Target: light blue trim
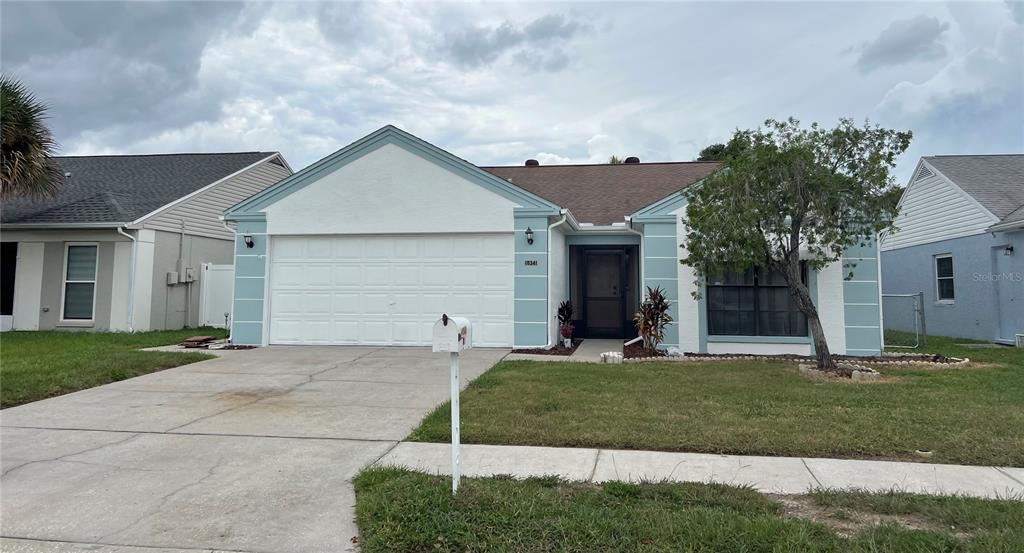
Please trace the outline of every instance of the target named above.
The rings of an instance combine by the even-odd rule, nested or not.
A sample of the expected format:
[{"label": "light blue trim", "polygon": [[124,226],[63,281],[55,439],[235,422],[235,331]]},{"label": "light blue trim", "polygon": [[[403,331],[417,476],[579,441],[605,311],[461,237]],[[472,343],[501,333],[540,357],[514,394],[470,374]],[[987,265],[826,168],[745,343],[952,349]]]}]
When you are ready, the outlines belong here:
[{"label": "light blue trim", "polygon": [[250,345],[261,345],[262,341],[262,323],[258,322],[245,322],[232,320],[231,342],[235,344]]},{"label": "light blue trim", "polygon": [[546,299],[515,299],[515,317],[516,325],[523,322],[545,324],[547,320],[547,304]]},{"label": "light blue trim", "polygon": [[639,245],[640,241],[640,237],[635,234],[627,234],[579,235],[573,235],[571,234],[566,236],[566,245]]},{"label": "light blue trim", "polygon": [[[540,347],[548,344],[550,307],[547,302],[548,290],[548,215],[539,215],[530,210],[517,210],[514,214],[514,248],[514,345],[525,347]],[[534,232],[534,244],[527,244],[525,237],[525,228],[531,228]],[[535,266],[525,266],[525,260],[532,259],[539,263]]]},{"label": "light blue trim", "polygon": [[[641,292],[641,300],[646,296],[647,288],[661,287],[665,292],[667,299],[672,300],[669,311],[675,323],[666,328],[664,342],[666,346],[680,344],[679,307],[678,258],[662,255],[664,252],[656,250],[652,252],[645,247],[643,254],[643,288]],[[644,244],[661,236],[676,237],[676,225],[674,217],[669,217],[666,222],[646,224],[643,226]]]},{"label": "light blue trim", "polygon": [[645,256],[654,257],[669,257],[677,260],[680,252],[679,245],[675,237],[661,236],[645,236],[644,241],[644,252]]},{"label": "light blue trim", "polygon": [[[843,260],[844,319],[847,353],[851,355],[878,355],[882,349],[881,330],[881,315],[879,303],[878,261],[877,240],[871,239],[862,244],[855,245],[844,251]],[[852,278],[845,280],[851,271]],[[846,266],[854,263],[854,267]]]},{"label": "light blue trim", "polygon": [[678,216],[672,214],[672,212],[687,205],[687,201],[680,191],[663,198],[654,203],[639,210],[630,215],[630,220],[636,222],[644,223],[661,221],[668,218],[674,221]]},{"label": "light blue trim", "polygon": [[528,210],[537,214],[556,214],[560,211],[558,206],[509,182],[483,170],[448,152],[391,125],[387,125],[339,150],[228,209],[224,219],[239,221],[257,217],[256,213],[289,195],[313,183],[343,166],[364,156],[387,144],[392,144],[480,185],[522,206],[516,210],[522,212]]},{"label": "light blue trim", "polygon": [[717,343],[755,343],[778,344],[811,344],[812,341],[810,337],[794,336],[734,336],[710,335],[706,337],[706,342]]},{"label": "light blue trim", "polygon": [[521,324],[517,322],[514,326],[514,338],[513,342],[515,347],[541,347],[547,344],[548,340],[547,333],[547,326],[543,324]]}]

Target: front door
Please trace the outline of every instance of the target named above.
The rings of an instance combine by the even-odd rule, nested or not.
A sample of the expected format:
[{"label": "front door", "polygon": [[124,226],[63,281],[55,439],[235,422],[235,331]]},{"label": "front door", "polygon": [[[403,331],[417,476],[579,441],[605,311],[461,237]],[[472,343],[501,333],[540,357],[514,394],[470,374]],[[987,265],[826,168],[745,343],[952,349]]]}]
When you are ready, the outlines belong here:
[{"label": "front door", "polygon": [[583,309],[582,313],[585,336],[595,338],[621,338],[625,336],[626,311],[626,272],[628,256],[626,249],[586,249],[583,253]]}]

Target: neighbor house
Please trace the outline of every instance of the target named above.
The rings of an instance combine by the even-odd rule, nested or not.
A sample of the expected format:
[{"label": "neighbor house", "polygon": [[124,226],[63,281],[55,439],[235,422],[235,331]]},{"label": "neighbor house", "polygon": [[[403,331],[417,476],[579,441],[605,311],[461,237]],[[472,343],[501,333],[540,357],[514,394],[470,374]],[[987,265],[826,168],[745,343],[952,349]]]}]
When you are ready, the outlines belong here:
[{"label": "neighbor house", "polygon": [[[928,334],[971,338],[1013,344],[1017,335],[1024,333],[1024,154],[1003,155],[951,155],[922,157],[901,199],[895,231],[882,238],[883,291],[887,294],[911,295],[923,293],[924,321]],[[909,303],[887,298],[886,328],[914,331],[914,316]]]},{"label": "neighbor house", "polygon": [[[557,340],[556,310],[559,302],[571,298],[577,309],[576,336],[630,339],[636,335],[631,318],[647,287],[662,287],[672,301],[672,318],[664,345],[694,352],[810,353],[807,325],[777,275],[747,272],[711,282],[695,300],[694,270],[680,263],[685,203],[680,191],[717,169],[715,162],[642,163],[634,157],[619,165],[541,165],[532,159],[517,167],[479,167],[389,125],[361,139],[231,208],[224,217],[238,224],[233,341],[245,344],[334,344],[423,345],[430,343],[432,323],[444,313],[468,317],[472,321],[474,346],[543,347]],[[881,346],[876,250],[873,243],[848,252],[847,265],[856,264],[854,279],[845,280],[841,262],[806,275],[834,353],[878,354]]]},{"label": "neighbor house", "polygon": [[[44,199],[14,199],[3,202],[0,229],[2,271],[0,277],[3,330],[132,330],[171,329],[198,325],[203,264],[233,264],[234,232],[219,218],[226,208],[293,173],[279,154],[270,152],[235,153],[54,157],[64,177],[56,196]],[[225,294],[230,296],[230,275]],[[231,309],[229,301],[220,312]]]}]

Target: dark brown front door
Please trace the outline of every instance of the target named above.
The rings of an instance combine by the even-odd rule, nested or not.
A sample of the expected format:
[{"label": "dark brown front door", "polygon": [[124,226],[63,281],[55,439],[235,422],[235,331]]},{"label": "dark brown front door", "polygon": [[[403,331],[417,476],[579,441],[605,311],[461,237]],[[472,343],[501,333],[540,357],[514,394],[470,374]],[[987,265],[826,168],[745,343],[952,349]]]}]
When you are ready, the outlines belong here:
[{"label": "dark brown front door", "polygon": [[583,272],[582,276],[583,292],[583,316],[585,337],[600,338],[620,338],[625,336],[627,284],[626,275],[628,256],[626,249],[586,249],[583,253]]}]

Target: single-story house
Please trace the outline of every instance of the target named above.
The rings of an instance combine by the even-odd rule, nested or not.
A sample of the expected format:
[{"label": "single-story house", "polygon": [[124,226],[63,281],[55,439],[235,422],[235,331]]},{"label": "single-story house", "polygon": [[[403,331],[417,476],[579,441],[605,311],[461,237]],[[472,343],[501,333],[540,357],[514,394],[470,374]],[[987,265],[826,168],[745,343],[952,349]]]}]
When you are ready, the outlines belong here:
[{"label": "single-story house", "polygon": [[[479,167],[389,125],[332,154],[226,211],[225,218],[238,224],[232,341],[244,344],[330,344],[429,345],[432,325],[443,313],[470,318],[475,346],[543,347],[557,340],[556,310],[561,300],[572,299],[577,311],[576,336],[635,338],[632,316],[647,287],[662,287],[672,302],[672,319],[664,344],[695,352],[810,353],[807,326],[777,275],[750,272],[709,283],[698,301],[692,268],[680,263],[685,201],[679,191],[716,170],[716,163],[641,163],[634,157],[621,164],[544,166],[531,159],[517,167]],[[841,262],[807,275],[834,353],[878,354],[881,346],[877,257],[874,242],[848,252],[847,264],[856,263],[855,278],[845,281]]]},{"label": "single-story house", "polygon": [[65,178],[56,196],[44,199],[22,198],[5,200],[0,217],[0,311],[4,330],[152,330],[181,328],[198,324],[201,271],[203,264],[233,264],[234,231],[224,225],[221,215],[226,208],[293,173],[278,152],[248,152],[240,153],[84,156],[55,157]]},{"label": "single-story house", "polygon": [[[971,338],[1013,344],[1024,331],[1024,154],[1003,155],[947,155],[922,157],[902,197],[895,231],[884,236],[881,243],[883,293],[888,294],[923,294],[924,323],[928,334]],[[908,302],[886,299],[885,327],[913,332],[915,316]]]}]

